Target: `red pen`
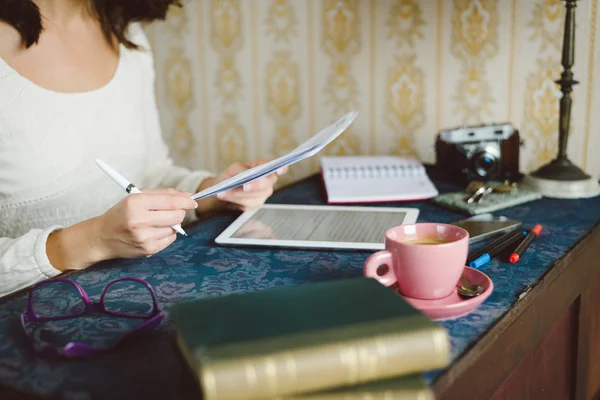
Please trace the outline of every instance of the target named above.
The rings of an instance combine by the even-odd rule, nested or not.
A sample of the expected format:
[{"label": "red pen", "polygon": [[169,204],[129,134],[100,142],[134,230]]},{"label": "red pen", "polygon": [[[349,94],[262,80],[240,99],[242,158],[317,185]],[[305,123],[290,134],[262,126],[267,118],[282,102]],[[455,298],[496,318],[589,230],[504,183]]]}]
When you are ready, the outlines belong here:
[{"label": "red pen", "polygon": [[534,239],[537,238],[542,230],[542,226],[538,224],[531,230],[523,240],[517,247],[514,252],[510,255],[509,259],[510,263],[514,263],[518,262],[523,253],[524,253]]}]

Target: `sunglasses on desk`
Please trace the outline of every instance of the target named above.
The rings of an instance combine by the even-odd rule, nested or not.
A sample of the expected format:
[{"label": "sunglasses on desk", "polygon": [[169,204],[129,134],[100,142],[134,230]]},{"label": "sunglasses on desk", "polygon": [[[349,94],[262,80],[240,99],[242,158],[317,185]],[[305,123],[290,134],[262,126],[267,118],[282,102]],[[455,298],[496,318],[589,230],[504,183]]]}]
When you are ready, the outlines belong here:
[{"label": "sunglasses on desk", "polygon": [[[35,352],[42,357],[53,357],[60,356],[70,358],[87,357],[103,353],[114,348],[127,337],[154,329],[160,324],[164,317],[164,313],[160,308],[153,290],[149,283],[141,279],[124,277],[114,280],[106,285],[97,302],[92,301],[82,287],[74,281],[69,279],[52,279],[39,282],[32,287],[29,293],[27,309],[21,316],[21,320],[24,331],[32,343]],[[144,321],[123,334],[109,345],[92,345],[76,341],[70,341],[65,345],[57,345],[37,337],[36,333],[45,322],[59,321],[93,315],[93,314],[133,320]]]}]

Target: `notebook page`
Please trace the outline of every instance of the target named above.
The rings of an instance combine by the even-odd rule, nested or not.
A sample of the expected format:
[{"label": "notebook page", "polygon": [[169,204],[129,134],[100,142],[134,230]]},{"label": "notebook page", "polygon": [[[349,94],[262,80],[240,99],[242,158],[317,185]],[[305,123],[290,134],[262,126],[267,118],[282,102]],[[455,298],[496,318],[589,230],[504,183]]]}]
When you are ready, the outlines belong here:
[{"label": "notebook page", "polygon": [[420,199],[432,197],[437,195],[436,189],[428,180],[412,177],[408,177],[403,179],[379,178],[364,178],[352,180],[348,179],[344,179],[332,180],[327,182],[327,189],[328,195],[330,201],[351,201],[355,199],[367,201],[388,201],[401,200]]},{"label": "notebook page", "polygon": [[328,157],[322,157],[320,161],[323,172],[338,170],[343,170],[377,168],[382,169],[387,168],[408,167],[415,168],[422,167],[422,163],[415,159],[402,157],[388,156],[332,156]]},{"label": "notebook page", "polygon": [[346,156],[342,157],[322,157],[321,162],[322,172],[329,203],[393,201],[412,200],[430,198],[438,195],[438,191],[430,180],[422,163],[413,158],[390,156]]}]

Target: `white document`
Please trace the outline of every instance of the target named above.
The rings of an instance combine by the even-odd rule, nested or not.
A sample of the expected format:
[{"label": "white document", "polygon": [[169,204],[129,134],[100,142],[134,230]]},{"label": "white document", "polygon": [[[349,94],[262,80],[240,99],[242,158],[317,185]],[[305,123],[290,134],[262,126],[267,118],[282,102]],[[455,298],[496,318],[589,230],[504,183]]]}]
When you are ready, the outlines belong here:
[{"label": "white document", "polygon": [[266,204],[257,209],[246,211],[231,224],[216,240],[217,244],[317,248],[379,250],[384,248],[385,234],[388,229],[404,224],[416,222],[419,212],[417,208],[400,208],[345,206],[283,205]]},{"label": "white document", "polygon": [[359,113],[355,111],[347,114],[331,125],[327,127],[300,145],[290,153],[271,161],[245,171],[193,195],[192,199],[197,200],[226,191],[230,190],[275,172],[279,169],[298,162],[306,158],[314,155],[344,132],[354,120]]}]

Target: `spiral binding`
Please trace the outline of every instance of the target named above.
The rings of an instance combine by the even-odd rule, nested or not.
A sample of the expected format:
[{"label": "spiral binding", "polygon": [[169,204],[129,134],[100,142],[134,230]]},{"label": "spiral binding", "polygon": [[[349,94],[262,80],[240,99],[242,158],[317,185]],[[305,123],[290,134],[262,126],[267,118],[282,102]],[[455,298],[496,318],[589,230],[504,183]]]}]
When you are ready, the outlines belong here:
[{"label": "spiral binding", "polygon": [[416,164],[394,164],[390,165],[357,166],[345,167],[330,167],[326,172],[326,177],[334,179],[346,179],[369,178],[393,178],[418,176],[424,173],[424,166]]}]

